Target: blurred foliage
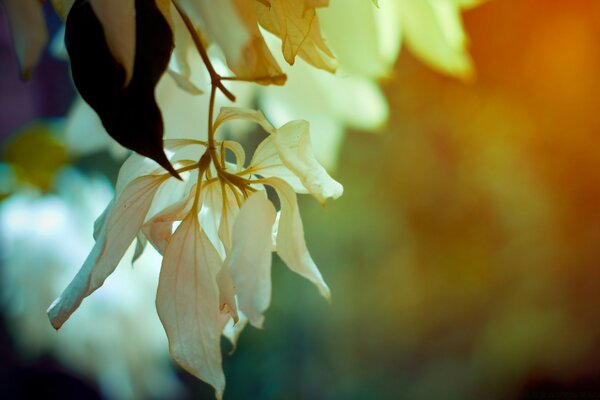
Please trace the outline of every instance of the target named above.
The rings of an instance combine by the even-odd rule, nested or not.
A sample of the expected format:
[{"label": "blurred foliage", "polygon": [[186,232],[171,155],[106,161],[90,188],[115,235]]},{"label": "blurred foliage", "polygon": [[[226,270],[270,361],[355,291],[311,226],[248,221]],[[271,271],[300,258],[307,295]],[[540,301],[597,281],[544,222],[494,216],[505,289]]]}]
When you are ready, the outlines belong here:
[{"label": "blurred foliage", "polygon": [[2,160],[12,168],[18,182],[23,185],[29,185],[39,189],[43,192],[48,192],[52,187],[57,172],[69,162],[65,145],[55,138],[52,122],[35,122],[14,133],[12,137],[6,139],[2,149]]}]

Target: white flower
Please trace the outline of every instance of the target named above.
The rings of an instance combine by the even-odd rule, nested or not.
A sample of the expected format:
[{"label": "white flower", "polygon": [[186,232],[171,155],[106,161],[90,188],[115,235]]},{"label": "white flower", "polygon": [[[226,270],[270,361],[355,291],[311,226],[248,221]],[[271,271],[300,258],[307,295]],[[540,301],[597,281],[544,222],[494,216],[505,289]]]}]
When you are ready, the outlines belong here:
[{"label": "white flower", "polygon": [[[239,144],[229,141],[218,142],[216,147],[200,155],[207,144],[201,141],[178,139],[166,141],[165,148],[171,152],[171,160],[185,180],[178,182],[153,162],[138,155],[132,155],[124,164],[119,175],[115,198],[96,223],[96,244],[79,272],[60,297],[50,306],[48,313],[54,327],[59,328],[79,306],[82,300],[102,285],[123,257],[130,244],[141,234],[163,255],[163,259],[156,301],[158,313],[169,338],[169,348],[174,359],[186,370],[215,387],[217,397],[222,397],[225,381],[221,364],[220,337],[222,333],[234,342],[246,321],[257,327],[262,327],[264,313],[270,302],[270,271],[273,246],[272,235],[276,229],[275,250],[290,269],[313,282],[324,297],[329,297],[330,291],[307,249],[295,192],[312,194],[319,202],[338,197],[344,192],[342,186],[330,177],[316,159],[312,149],[307,121],[294,121],[275,129],[259,111],[224,107],[214,123],[215,130],[227,122],[239,119],[259,123],[269,134],[256,150],[248,166],[244,167],[244,152]],[[273,187],[280,200],[279,218],[265,191],[265,185]],[[230,150],[236,157],[236,164],[225,162],[222,154]],[[173,224],[180,222],[177,227],[173,233]]]}]

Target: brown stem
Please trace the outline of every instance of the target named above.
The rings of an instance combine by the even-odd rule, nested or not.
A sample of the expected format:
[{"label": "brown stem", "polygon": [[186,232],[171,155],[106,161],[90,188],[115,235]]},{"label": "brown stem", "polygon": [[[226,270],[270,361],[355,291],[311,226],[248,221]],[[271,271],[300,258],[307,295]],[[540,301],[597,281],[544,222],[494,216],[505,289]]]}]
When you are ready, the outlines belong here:
[{"label": "brown stem", "polygon": [[201,40],[189,17],[181,8],[176,1],[172,1],[175,7],[182,19],[193,40],[196,47],[207,69],[211,78],[211,84],[219,88],[224,95],[231,101],[235,102],[235,97],[222,83],[222,78],[215,70],[212,64]]}]

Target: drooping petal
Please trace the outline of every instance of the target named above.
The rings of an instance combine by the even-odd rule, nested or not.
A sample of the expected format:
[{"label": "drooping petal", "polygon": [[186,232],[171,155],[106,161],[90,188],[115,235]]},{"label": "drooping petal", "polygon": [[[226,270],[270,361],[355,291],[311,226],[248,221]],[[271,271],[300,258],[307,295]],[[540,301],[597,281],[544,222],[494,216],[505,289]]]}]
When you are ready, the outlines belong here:
[{"label": "drooping petal", "polygon": [[150,206],[156,191],[165,179],[154,176],[143,176],[131,182],[117,198],[107,217],[106,223],[102,225],[96,244],[80,270],[65,290],[52,304],[48,310],[48,315],[53,326],[58,329],[80,305],[82,300],[102,285],[106,279],[114,270],[138,233]]},{"label": "drooping petal", "polygon": [[190,212],[193,203],[195,190],[196,186],[193,186],[189,193],[179,201],[164,209],[155,215],[141,227],[143,233],[153,246],[160,254],[164,255],[167,247],[172,236],[173,224],[176,221],[181,221]]},{"label": "drooping petal", "polygon": [[285,83],[285,78],[263,39],[257,24],[253,11],[254,3],[246,0],[222,0],[218,2],[192,1],[183,1],[179,3],[189,16],[194,25],[200,28],[208,37],[216,42],[222,50],[225,56],[227,64],[237,77],[256,81],[262,84],[281,84]]},{"label": "drooping petal", "polygon": [[157,311],[168,336],[170,352],[175,361],[190,373],[213,386],[216,391],[217,398],[221,398],[225,387],[225,379],[222,369],[222,362],[220,346],[220,337],[229,316],[221,313],[219,309],[219,296],[216,280],[216,275],[221,265],[221,258],[206,235],[201,229],[196,214],[191,212],[177,228],[164,255],[156,299]]},{"label": "drooping petal", "polygon": [[219,308],[221,312],[228,313],[232,316],[234,323],[239,322],[238,308],[235,293],[235,287],[231,276],[226,267],[222,267],[217,274],[217,278],[216,279],[219,292]]},{"label": "drooping petal", "polygon": [[306,278],[315,284],[322,296],[329,300],[330,296],[330,290],[309,253],[305,243],[303,227],[297,202],[296,195],[291,187],[285,181],[275,178],[269,178],[266,183],[276,189],[281,203],[280,217],[277,231],[276,244],[277,253],[290,269]]},{"label": "drooping petal", "polygon": [[209,238],[223,260],[225,257],[225,250],[219,238],[219,228],[222,212],[223,203],[222,192],[222,186],[215,183],[211,183],[203,186],[201,195],[202,203],[199,214],[200,224],[207,237]]},{"label": "drooping petal", "polygon": [[255,4],[258,22],[267,30],[281,38],[282,42],[281,50],[286,62],[290,65],[294,64],[296,55],[300,55],[304,59],[315,67],[332,72],[336,71],[337,63],[330,49],[326,45],[321,35],[318,18],[314,7],[309,3],[296,0],[270,0],[268,6],[261,4]]},{"label": "drooping petal", "polygon": [[7,13],[15,49],[19,63],[22,79],[28,79],[39,60],[42,54],[44,48],[48,40],[48,35],[41,2],[37,0],[4,0],[3,3]]},{"label": "drooping petal", "polygon": [[226,325],[223,331],[223,335],[230,341],[233,346],[231,353],[233,353],[235,350],[238,338],[245,327],[247,325],[248,321],[247,317],[240,311],[238,311],[239,319],[237,323],[231,318]]},{"label": "drooping petal", "polygon": [[327,198],[331,198],[335,199],[341,196],[343,192],[343,186],[332,178],[320,164],[315,157],[311,142],[308,122],[301,120],[292,121],[279,128],[274,136],[274,143],[285,166],[291,170],[300,180],[306,188],[320,203],[324,204]]},{"label": "drooping petal", "polygon": [[135,0],[90,0],[91,5],[95,13],[102,25],[108,46],[116,60],[124,67],[126,75],[125,85],[126,87],[133,75],[134,61],[135,57],[136,35]]},{"label": "drooping petal", "polygon": [[232,244],[232,234],[234,221],[236,219],[240,209],[235,193],[232,191],[238,189],[233,189],[227,186],[221,186],[223,203],[218,233],[219,238],[224,247],[226,253],[230,252]]},{"label": "drooping petal", "polygon": [[263,314],[270,304],[271,292],[271,271],[272,229],[275,219],[276,211],[264,192],[258,191],[249,197],[241,208],[233,226],[232,248],[225,261],[224,268],[230,273],[234,283],[240,310],[246,315],[253,326],[261,328],[264,320]]}]

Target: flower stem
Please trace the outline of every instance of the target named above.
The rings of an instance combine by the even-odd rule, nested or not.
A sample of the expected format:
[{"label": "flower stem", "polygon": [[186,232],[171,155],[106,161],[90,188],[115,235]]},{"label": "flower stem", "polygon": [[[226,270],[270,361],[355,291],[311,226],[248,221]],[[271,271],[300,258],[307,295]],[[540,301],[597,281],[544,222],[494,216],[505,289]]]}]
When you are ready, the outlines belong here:
[{"label": "flower stem", "polygon": [[189,17],[174,0],[173,3],[191,36],[196,47],[206,67],[211,79],[211,85],[218,87],[225,96],[231,101],[235,101],[235,97],[222,83],[222,77],[216,72],[200,38]]}]

